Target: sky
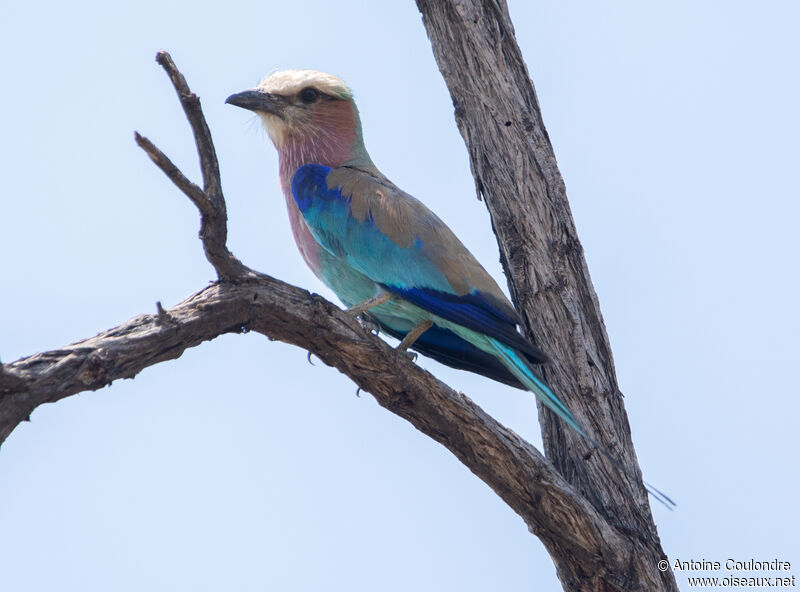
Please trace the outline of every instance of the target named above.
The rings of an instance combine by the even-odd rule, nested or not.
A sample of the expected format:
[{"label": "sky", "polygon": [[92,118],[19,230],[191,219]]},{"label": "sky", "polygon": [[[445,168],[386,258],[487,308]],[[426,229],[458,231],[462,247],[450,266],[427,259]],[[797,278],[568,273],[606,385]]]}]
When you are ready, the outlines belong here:
[{"label": "sky", "polygon": [[[791,2],[512,2],[509,7],[557,156],[605,320],[643,474],[679,503],[673,513],[653,503],[654,516],[669,560],[781,559],[800,571],[798,491],[798,258],[800,102],[798,4]],[[354,88],[371,157],[388,177],[436,211],[505,287],[485,206],[478,201],[450,101],[414,2],[264,2],[248,4],[143,1],[122,6],[104,2],[10,3],[0,24],[2,204],[0,216],[0,357],[4,362],[86,338],[163,304],[174,305],[215,278],[197,239],[198,214],[133,142],[134,129],[148,136],[194,179],[200,179],[193,141],[169,81],[153,60],[156,50],[167,49],[200,97],[217,147],[229,214],[229,246],[248,266],[334,299],[304,265],[293,243],[278,185],[276,154],[254,116],[223,101],[278,68],[313,68],[338,74]],[[519,517],[447,451],[380,406],[335,369],[309,363],[301,350],[251,334],[222,337],[110,387],[39,408],[0,448],[0,567],[5,591],[242,590],[560,590],[551,559]],[[542,446],[533,396],[421,358],[419,362],[534,444]]]}]

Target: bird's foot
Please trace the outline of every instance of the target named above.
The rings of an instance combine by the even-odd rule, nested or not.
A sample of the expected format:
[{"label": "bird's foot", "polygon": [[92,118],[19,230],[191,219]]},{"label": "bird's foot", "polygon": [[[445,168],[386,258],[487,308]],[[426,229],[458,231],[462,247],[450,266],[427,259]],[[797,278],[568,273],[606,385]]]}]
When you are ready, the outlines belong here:
[{"label": "bird's foot", "polygon": [[418,355],[416,352],[414,352],[406,350],[401,350],[404,355],[413,362],[416,362]]},{"label": "bird's foot", "polygon": [[376,335],[380,334],[380,327],[378,323],[370,316],[366,314],[361,314],[357,319],[362,327],[366,330]]}]

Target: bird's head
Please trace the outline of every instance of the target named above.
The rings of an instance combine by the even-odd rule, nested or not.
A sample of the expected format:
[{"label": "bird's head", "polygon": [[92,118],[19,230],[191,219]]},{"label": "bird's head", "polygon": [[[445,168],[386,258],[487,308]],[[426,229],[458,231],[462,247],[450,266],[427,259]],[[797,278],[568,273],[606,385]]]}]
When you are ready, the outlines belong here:
[{"label": "bird's head", "polygon": [[305,161],[336,166],[356,163],[360,160],[369,160],[364,149],[359,116],[350,90],[342,80],[330,74],[309,70],[286,70],[273,73],[262,80],[255,88],[231,95],[226,99],[226,103],[253,111],[260,116],[271,139],[282,157],[293,159],[292,166],[301,166]]}]

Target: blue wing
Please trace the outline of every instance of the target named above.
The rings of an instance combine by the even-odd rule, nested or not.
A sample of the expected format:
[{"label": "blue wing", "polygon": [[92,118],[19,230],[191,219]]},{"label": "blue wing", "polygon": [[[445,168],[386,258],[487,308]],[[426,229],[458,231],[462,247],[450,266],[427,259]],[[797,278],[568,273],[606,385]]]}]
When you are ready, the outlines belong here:
[{"label": "blue wing", "polygon": [[310,163],[300,168],[292,178],[292,193],[311,233],[323,248],[375,282],[417,306],[450,321],[497,339],[519,350],[534,363],[546,361],[546,356],[521,336],[516,329],[518,322],[517,314],[494,281],[446,225],[419,201],[401,191],[387,180],[357,169],[346,167],[335,169]]},{"label": "blue wing", "polygon": [[[452,332],[434,325],[419,337],[412,347],[420,353],[450,367],[465,370],[485,376],[491,379],[524,390],[528,390],[526,386],[500,361],[493,355],[481,350]],[[382,331],[400,340],[405,336],[405,332],[397,330],[390,325],[374,317],[379,324]]]}]

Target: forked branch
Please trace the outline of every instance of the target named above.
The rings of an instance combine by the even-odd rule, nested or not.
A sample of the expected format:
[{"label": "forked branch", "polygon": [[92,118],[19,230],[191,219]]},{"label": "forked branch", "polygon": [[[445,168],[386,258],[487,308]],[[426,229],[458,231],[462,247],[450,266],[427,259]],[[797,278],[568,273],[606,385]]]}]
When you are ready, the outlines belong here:
[{"label": "forked branch", "polygon": [[160,50],[156,56],[156,60],[166,71],[174,87],[192,130],[196,145],[203,179],[203,190],[192,182],[173,164],[171,160],[148,139],[135,131],[135,141],[148,154],[153,161],[195,205],[201,213],[201,227],[199,235],[207,258],[215,269],[219,279],[231,281],[252,275],[254,272],[240,262],[227,248],[227,211],[222,189],[218,161],[208,125],[203,115],[199,97],[191,91],[184,77],[177,68],[169,53]]}]

